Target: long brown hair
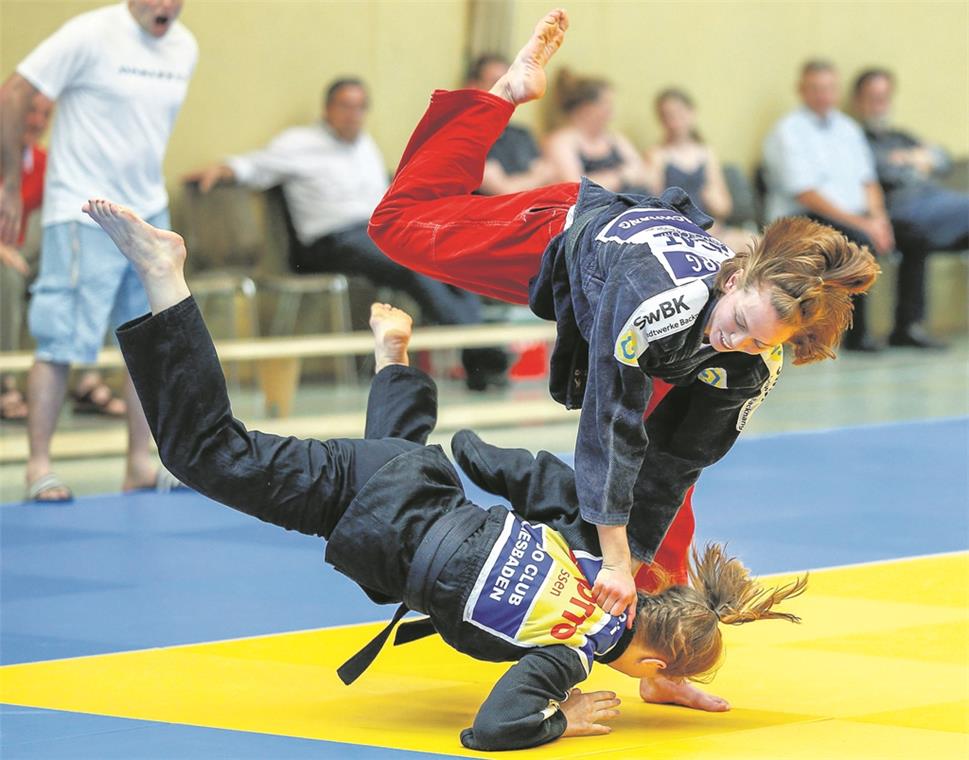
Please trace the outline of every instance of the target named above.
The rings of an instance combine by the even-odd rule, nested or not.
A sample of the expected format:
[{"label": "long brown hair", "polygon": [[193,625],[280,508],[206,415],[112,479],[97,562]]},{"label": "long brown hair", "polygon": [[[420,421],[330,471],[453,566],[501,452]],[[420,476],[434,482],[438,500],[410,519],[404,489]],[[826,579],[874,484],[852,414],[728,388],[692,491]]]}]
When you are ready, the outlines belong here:
[{"label": "long brown hair", "polygon": [[558,71],[555,85],[556,101],[563,114],[567,115],[582,105],[597,101],[603,92],[611,89],[610,82],[602,78],[576,75],[569,68],[563,68]]},{"label": "long brown hair", "polygon": [[801,217],[785,217],[770,224],[757,244],[723,263],[716,285],[722,290],[725,282],[736,272],[740,272],[738,287],[766,290],[782,323],[795,328],[788,342],[794,349],[794,364],[802,364],[835,357],[833,348],[851,322],[853,308],[850,296],[868,291],[881,271],[868,248],[851,242],[840,232],[829,226]]},{"label": "long brown hair", "polygon": [[808,581],[805,575],[784,586],[776,588],[763,587],[750,577],[749,571],[738,559],[728,556],[721,544],[707,544],[701,557],[693,547],[689,570],[690,586],[671,585],[652,595],[640,594],[634,640],[660,654],[666,665],[662,674],[668,677],[685,677],[695,681],[705,681],[712,678],[722,658],[723,643],[719,624],[738,625],[758,620],[779,619],[800,623],[800,618],[793,614],[775,611],[773,607],[804,592]]}]

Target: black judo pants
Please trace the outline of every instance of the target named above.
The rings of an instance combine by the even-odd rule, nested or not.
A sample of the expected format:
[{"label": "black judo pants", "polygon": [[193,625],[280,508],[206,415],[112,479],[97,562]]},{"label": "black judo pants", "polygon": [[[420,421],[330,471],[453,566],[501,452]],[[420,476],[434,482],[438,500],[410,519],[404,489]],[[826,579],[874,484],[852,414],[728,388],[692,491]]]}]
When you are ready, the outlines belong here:
[{"label": "black judo pants", "polygon": [[419,370],[398,365],[389,366],[376,375],[371,386],[364,439],[306,440],[251,431],[232,415],[223,373],[213,343],[194,299],[190,297],[157,315],[146,315],[117,329],[120,346],[164,464],[179,480],[209,498],[269,523],[326,539],[360,489],[383,466],[401,454],[423,446],[437,421],[437,390],[432,380]]}]

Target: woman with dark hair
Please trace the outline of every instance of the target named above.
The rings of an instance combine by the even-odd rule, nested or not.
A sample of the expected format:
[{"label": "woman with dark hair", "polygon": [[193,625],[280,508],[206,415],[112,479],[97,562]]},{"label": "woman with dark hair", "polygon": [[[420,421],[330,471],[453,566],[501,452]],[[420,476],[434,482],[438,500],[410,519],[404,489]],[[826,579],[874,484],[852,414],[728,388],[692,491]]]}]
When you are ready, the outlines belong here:
[{"label": "woman with dark hair", "polygon": [[753,243],[755,235],[748,230],[727,226],[726,221],[733,209],[733,203],[720,161],[714,149],[702,140],[696,124],[696,111],[692,98],[680,88],[668,88],[659,93],[654,101],[656,114],[663,130],[662,142],[646,151],[646,163],[659,179],[660,189],[679,187],[686,191],[698,208],[714,218],[715,222],[709,232],[733,250],[739,250]]},{"label": "woman with dark hair", "polygon": [[555,172],[557,182],[578,182],[583,175],[610,191],[645,192],[652,184],[651,177],[643,160],[627,138],[611,127],[614,111],[614,95],[610,83],[603,79],[575,75],[569,69],[561,69],[556,80],[557,101],[566,123],[546,138],[545,153]]}]

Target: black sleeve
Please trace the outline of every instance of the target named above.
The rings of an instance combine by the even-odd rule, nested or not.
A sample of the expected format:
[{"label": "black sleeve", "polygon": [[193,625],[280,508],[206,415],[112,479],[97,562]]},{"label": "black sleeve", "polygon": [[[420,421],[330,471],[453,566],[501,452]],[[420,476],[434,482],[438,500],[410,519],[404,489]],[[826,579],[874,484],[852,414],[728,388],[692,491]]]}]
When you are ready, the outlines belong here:
[{"label": "black sleeve", "polygon": [[779,363],[766,364],[756,357],[757,363],[750,367],[750,358],[742,354],[723,354],[715,361],[725,366],[728,388],[717,387],[697,379],[688,386],[673,388],[646,421],[650,442],[635,488],[633,509],[627,531],[632,555],[645,561],[651,561],[675,516],[688,488],[695,483],[702,470],[722,458],[733,445],[750,416],[773,386],[779,372]]},{"label": "black sleeve", "polygon": [[194,298],[189,297],[168,309],[122,325],[117,332],[120,347],[164,465],[182,482],[210,498],[259,519],[310,535],[327,536],[342,509],[349,465],[347,447],[340,441],[303,440],[251,431],[232,414],[224,376],[215,348]]},{"label": "black sleeve", "polygon": [[577,499],[575,485],[575,474],[572,468],[553,455],[541,450],[536,457],[524,449],[502,448],[488,444],[471,430],[462,430],[455,434],[451,443],[453,453],[458,464],[473,482],[484,490],[506,498],[515,512],[527,519],[554,525],[563,518],[574,518],[577,514]]},{"label": "black sleeve", "polygon": [[573,687],[587,677],[576,651],[561,645],[540,647],[530,652],[504,674],[480,708],[472,727],[461,732],[462,745],[470,749],[485,751],[520,749],[541,745],[560,737],[566,729],[567,720],[556,704],[564,701]]},{"label": "black sleeve", "polygon": [[433,380],[423,372],[413,367],[393,364],[386,367],[376,374],[372,381],[368,398],[365,434],[365,439],[400,438],[424,445],[436,425],[437,415],[437,389]]},{"label": "black sleeve", "polygon": [[626,525],[633,505],[633,485],[643,464],[643,456],[649,442],[642,420],[652,392],[652,381],[635,362],[628,364],[618,361],[615,355],[617,336],[641,299],[629,295],[614,283],[608,283],[602,292],[589,339],[589,362],[588,379],[581,411],[575,451],[576,484],[581,514],[587,522],[597,525]]}]

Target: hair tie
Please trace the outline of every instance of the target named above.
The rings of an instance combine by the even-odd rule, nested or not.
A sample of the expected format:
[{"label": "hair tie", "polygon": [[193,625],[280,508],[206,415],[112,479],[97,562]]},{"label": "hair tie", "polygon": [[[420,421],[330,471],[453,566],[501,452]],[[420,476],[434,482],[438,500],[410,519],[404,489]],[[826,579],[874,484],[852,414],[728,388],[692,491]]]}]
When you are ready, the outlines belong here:
[{"label": "hair tie", "polygon": [[819,282],[819,284],[823,286],[825,281],[824,280],[821,276],[818,276],[817,278]]}]

